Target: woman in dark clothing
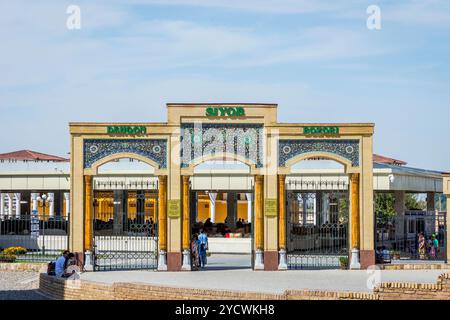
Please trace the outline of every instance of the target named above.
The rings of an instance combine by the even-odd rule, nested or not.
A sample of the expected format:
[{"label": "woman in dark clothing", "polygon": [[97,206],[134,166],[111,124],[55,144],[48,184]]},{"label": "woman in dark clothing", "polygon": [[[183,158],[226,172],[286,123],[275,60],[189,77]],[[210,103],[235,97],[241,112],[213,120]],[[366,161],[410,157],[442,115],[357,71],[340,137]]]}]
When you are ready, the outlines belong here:
[{"label": "woman in dark clothing", "polygon": [[196,271],[199,270],[200,262],[199,252],[198,243],[198,238],[197,234],[194,234],[191,240],[191,256],[192,270]]}]

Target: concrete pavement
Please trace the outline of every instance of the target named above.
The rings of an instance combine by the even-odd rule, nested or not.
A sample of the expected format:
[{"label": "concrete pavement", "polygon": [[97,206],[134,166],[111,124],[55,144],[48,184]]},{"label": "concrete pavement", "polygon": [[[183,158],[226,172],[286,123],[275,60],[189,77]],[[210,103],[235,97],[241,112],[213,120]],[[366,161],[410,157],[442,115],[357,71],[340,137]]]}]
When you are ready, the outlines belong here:
[{"label": "concrete pavement", "polygon": [[123,282],[144,283],[165,286],[193,288],[208,288],[230,290],[275,293],[281,293],[289,289],[299,289],[343,291],[372,292],[371,287],[367,285],[374,281],[389,282],[393,281],[400,282],[435,283],[440,274],[450,272],[450,270],[384,270],[375,275],[364,270],[353,271],[339,270],[297,270],[278,272],[251,271],[250,255],[214,255],[209,257],[207,269],[196,272],[167,272],[145,271],[116,271],[83,273],[81,278],[87,280],[106,283]]}]

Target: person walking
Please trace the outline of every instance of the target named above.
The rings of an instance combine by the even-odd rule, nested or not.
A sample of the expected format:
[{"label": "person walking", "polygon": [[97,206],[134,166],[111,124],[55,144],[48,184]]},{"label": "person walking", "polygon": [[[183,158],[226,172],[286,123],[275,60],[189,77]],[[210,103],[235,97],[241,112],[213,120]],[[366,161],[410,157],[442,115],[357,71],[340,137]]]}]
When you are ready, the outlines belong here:
[{"label": "person walking", "polygon": [[439,248],[439,240],[437,238],[436,234],[433,234],[432,237],[432,245],[434,252],[434,256],[432,256],[436,259],[438,258]]},{"label": "person walking", "polygon": [[425,238],[423,234],[424,233],[419,233],[418,246],[418,250],[420,259],[423,260],[426,258],[426,243]]},{"label": "person walking", "polygon": [[191,253],[192,269],[193,271],[197,271],[199,270],[200,262],[199,252],[199,248],[198,246],[199,242],[197,234],[194,234],[191,240]]},{"label": "person walking", "polygon": [[200,231],[200,234],[198,238],[199,242],[199,249],[200,263],[202,268],[204,268],[207,263],[207,258],[208,242],[208,238],[206,234],[202,228]]}]

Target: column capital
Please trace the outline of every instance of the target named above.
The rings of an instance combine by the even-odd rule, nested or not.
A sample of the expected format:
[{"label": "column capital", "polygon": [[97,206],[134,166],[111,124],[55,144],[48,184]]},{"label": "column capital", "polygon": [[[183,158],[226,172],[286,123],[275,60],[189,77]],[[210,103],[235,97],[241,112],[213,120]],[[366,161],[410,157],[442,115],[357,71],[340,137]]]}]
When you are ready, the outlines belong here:
[{"label": "column capital", "polygon": [[167,185],[167,175],[159,175],[158,178],[158,182],[161,186],[161,184]]},{"label": "column capital", "polygon": [[183,175],[182,178],[183,184],[188,184],[189,182],[190,176],[188,175]]},{"label": "column capital", "polygon": [[259,183],[262,183],[264,179],[264,176],[262,175],[255,175],[255,181]]},{"label": "column capital", "polygon": [[92,185],[93,180],[93,176],[91,175],[84,175],[84,180],[86,185],[87,184]]},{"label": "column capital", "polygon": [[352,183],[356,183],[359,182],[360,174],[358,173],[351,173],[350,175],[350,179]]}]

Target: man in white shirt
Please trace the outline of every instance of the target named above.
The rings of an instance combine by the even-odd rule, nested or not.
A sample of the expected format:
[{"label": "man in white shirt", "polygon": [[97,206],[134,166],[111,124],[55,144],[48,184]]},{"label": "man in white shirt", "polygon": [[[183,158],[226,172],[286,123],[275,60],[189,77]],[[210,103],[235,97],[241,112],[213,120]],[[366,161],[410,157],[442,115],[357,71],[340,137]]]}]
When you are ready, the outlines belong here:
[{"label": "man in white shirt", "polygon": [[67,250],[65,250],[61,256],[56,260],[55,267],[55,273],[57,277],[63,277],[65,273],[66,261],[70,252]]}]

